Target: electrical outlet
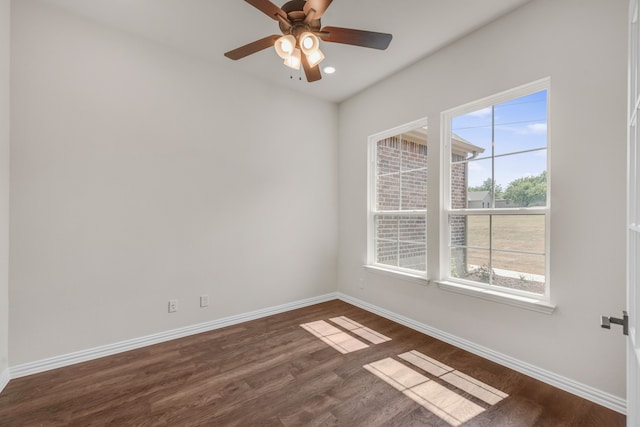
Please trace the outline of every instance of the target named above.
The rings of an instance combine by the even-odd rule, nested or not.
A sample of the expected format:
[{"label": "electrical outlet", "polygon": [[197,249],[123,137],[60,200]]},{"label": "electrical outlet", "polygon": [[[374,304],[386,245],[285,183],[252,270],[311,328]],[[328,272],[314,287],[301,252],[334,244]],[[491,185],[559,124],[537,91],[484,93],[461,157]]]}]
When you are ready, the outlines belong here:
[{"label": "electrical outlet", "polygon": [[209,304],[209,296],[207,295],[201,295],[200,298],[200,307],[207,307]]},{"label": "electrical outlet", "polygon": [[360,289],[364,289],[365,285],[364,279],[362,278],[360,278],[359,281],[359,287]]},{"label": "electrical outlet", "polygon": [[178,300],[169,300],[168,307],[168,312],[170,313],[177,312],[178,308]]}]

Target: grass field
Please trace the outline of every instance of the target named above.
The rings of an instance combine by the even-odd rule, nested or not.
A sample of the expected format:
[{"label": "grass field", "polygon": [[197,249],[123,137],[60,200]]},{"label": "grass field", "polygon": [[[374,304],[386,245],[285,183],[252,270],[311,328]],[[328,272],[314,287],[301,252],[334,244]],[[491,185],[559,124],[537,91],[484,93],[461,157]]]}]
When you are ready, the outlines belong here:
[{"label": "grass field", "polygon": [[[493,269],[502,269],[531,274],[545,275],[545,217],[541,215],[493,215],[492,220],[492,247],[494,248],[492,264]],[[472,215],[467,217],[467,245],[470,247],[489,248],[490,219],[488,215]],[[467,249],[467,263],[474,265],[489,265],[489,250]],[[516,253],[502,251],[510,251],[533,252],[539,255]]]}]

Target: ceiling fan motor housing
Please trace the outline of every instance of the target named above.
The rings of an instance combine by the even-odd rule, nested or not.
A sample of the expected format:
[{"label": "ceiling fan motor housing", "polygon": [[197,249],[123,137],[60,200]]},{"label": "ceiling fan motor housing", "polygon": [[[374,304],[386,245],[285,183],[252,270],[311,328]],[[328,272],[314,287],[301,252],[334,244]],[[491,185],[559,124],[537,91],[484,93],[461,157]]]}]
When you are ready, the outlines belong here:
[{"label": "ceiling fan motor housing", "polygon": [[280,30],[285,35],[290,34],[294,35],[298,40],[298,36],[304,32],[308,31],[313,33],[315,32],[319,32],[321,27],[321,19],[313,19],[307,23],[304,22],[306,17],[304,10],[305,0],[292,0],[282,6],[282,11],[286,12],[288,18],[291,23],[291,27],[282,22],[279,23]]}]

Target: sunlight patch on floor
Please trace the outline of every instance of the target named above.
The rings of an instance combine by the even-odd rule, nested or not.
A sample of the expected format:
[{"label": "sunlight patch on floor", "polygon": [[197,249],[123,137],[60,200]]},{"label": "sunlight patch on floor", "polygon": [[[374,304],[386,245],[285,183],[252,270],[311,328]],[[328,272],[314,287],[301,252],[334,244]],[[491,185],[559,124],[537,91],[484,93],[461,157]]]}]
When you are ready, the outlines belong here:
[{"label": "sunlight patch on floor", "polygon": [[344,354],[370,347],[369,345],[352,336],[351,334],[357,335],[374,345],[389,341],[392,339],[380,333],[362,325],[344,316],[338,316],[328,320],[344,329],[344,331],[323,320],[302,324],[300,326],[343,354]]},{"label": "sunlight patch on floor", "polygon": [[299,325],[300,326],[320,339],[324,342],[343,354],[349,353],[369,347],[367,344],[357,339],[324,321],[322,320]]},{"label": "sunlight patch on floor", "polygon": [[451,425],[458,426],[473,418],[487,409],[462,395],[466,393],[489,405],[494,405],[509,396],[501,391],[450,367],[417,351],[413,350],[399,355],[398,357],[442,381],[452,385],[455,389],[449,387],[420,373],[406,365],[392,358],[387,358],[362,366],[367,370]]},{"label": "sunlight patch on floor", "polygon": [[385,336],[344,316],[328,319],[332,322],[357,335],[374,344],[379,344],[383,342],[389,341],[392,339]]},{"label": "sunlight patch on floor", "polygon": [[429,378],[421,374],[401,363],[391,358],[387,358],[363,366],[365,369],[377,376],[400,391],[404,391],[410,388],[429,381]]}]

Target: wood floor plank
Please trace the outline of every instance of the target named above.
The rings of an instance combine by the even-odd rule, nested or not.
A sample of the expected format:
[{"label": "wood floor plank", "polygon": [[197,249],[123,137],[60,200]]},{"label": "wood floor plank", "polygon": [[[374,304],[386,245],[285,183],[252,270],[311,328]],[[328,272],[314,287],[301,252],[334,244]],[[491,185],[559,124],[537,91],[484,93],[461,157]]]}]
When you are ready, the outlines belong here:
[{"label": "wood floor plank", "polygon": [[[212,426],[329,426],[333,425],[362,426],[449,426],[440,409],[431,411],[367,370],[362,366],[388,359],[412,369],[434,383],[415,390],[418,394],[441,389],[447,397],[426,397],[456,415],[449,406],[472,407],[481,412],[462,425],[467,426],[625,426],[624,416],[440,341],[343,302],[336,300],[212,331],[10,381],[0,396],[0,426],[102,426],[106,425],[129,426]],[[368,342],[369,347],[343,354],[304,329],[299,325],[338,318],[342,316],[392,340],[384,342]],[[434,376],[430,365],[411,364],[399,356],[408,352],[418,352],[455,370],[464,379]],[[488,399],[474,388],[474,384],[485,384],[488,389],[503,399]],[[349,324],[333,323],[341,332],[357,338]]]}]

